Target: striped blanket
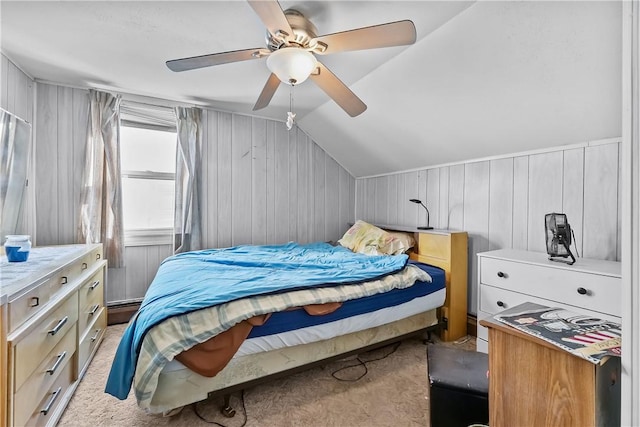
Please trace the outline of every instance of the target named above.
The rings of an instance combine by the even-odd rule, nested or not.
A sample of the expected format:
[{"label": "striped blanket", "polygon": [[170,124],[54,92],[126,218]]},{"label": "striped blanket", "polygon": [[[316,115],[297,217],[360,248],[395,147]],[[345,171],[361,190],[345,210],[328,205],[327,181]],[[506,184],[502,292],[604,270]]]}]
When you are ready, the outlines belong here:
[{"label": "striped blanket", "polygon": [[151,413],[158,413],[171,410],[154,404],[153,398],[161,369],[178,354],[198,343],[203,342],[236,324],[253,316],[280,311],[294,307],[331,302],[340,302],[409,287],[417,281],[431,281],[431,277],[421,269],[413,265],[409,265],[400,272],[380,279],[359,284],[349,284],[330,287],[308,289],[242,299],[168,319],[150,330],[144,338],[138,359],[134,381],[134,391],[139,407]]}]

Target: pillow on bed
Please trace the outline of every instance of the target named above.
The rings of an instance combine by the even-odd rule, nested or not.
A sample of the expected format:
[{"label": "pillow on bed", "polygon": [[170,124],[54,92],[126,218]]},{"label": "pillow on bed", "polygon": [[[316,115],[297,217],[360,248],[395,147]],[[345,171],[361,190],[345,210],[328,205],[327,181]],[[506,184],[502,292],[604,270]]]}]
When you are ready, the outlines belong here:
[{"label": "pillow on bed", "polygon": [[404,253],[410,249],[415,246],[415,240],[411,233],[401,232],[386,232],[389,236],[388,242],[386,246],[382,250],[386,253],[391,255],[395,255]]},{"label": "pillow on bed", "polygon": [[385,231],[375,226],[361,220],[357,220],[355,224],[350,228],[338,242],[338,243],[354,252],[373,255],[379,255],[378,248],[385,244]]},{"label": "pillow on bed", "polygon": [[344,235],[338,242],[338,243],[354,252],[372,255],[395,255],[400,254],[412,247],[415,243],[414,239],[409,235],[405,233],[390,233],[359,219]]}]

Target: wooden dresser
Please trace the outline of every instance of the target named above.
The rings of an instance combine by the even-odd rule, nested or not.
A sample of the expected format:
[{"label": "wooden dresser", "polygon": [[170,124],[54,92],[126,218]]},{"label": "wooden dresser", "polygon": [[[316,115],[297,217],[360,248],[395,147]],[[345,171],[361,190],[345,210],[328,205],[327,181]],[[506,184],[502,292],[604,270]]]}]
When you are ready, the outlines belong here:
[{"label": "wooden dresser", "polygon": [[[547,254],[513,249],[503,249],[478,254],[478,321],[488,318],[499,312],[528,301],[546,306],[567,308],[571,311],[621,323],[620,313],[622,309],[621,292],[621,266],[620,262],[580,258],[573,265],[549,260]],[[478,351],[488,352],[488,329],[479,324],[476,343]]]},{"label": "wooden dresser", "polygon": [[441,338],[445,341],[457,340],[467,335],[468,251],[468,233],[463,231],[439,230],[420,230],[415,227],[392,225],[376,225],[381,228],[391,231],[413,232],[417,244],[409,254],[411,259],[442,268],[447,272],[446,279],[446,299],[439,316],[447,320],[447,327],[442,333]]},{"label": "wooden dresser", "polygon": [[2,376],[1,390],[3,394],[0,425],[17,426],[27,425],[42,426],[52,426],[57,423],[103,337],[106,326],[106,310],[104,306],[104,286],[107,262],[103,259],[102,244],[88,245],[70,245],[32,248],[28,261],[23,263],[8,263],[5,257],[0,258],[0,296],[2,321],[1,328],[1,347],[0,363],[6,363],[6,376]]}]

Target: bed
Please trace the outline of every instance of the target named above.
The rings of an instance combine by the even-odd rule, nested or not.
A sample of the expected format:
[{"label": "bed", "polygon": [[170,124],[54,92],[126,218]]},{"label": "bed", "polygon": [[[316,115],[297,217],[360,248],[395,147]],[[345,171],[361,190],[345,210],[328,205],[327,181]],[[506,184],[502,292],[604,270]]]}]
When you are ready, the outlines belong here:
[{"label": "bed", "polygon": [[[169,304],[170,315],[162,316],[162,322],[133,318],[119,346],[106,388],[107,392],[121,399],[127,398],[130,386],[123,378],[130,377],[139,407],[150,413],[167,413],[174,409],[205,399],[213,394],[229,395],[238,390],[322,363],[393,342],[425,331],[442,330],[444,339],[456,339],[450,327],[462,321],[458,313],[463,302],[466,331],[466,232],[422,232],[415,235],[416,246],[408,255],[380,256],[354,254],[339,245],[332,247],[322,244],[284,246],[287,263],[291,254],[300,251],[306,255],[310,249],[328,251],[329,256],[349,256],[349,262],[339,257],[338,268],[322,265],[319,275],[302,270],[288,288],[288,279],[275,277],[282,289],[274,293],[268,286],[249,298],[234,296],[222,304],[202,303],[207,309],[188,308],[172,311],[174,306],[182,304],[185,298],[181,295]],[[209,343],[229,332],[228,324],[235,325],[235,330],[247,325],[237,338],[220,341],[235,345],[226,359],[208,370],[198,364],[202,357],[201,347],[220,348]],[[133,324],[145,322],[150,323],[136,345],[134,331],[126,337]],[[203,261],[198,257],[199,263],[184,270],[177,269],[176,277],[187,277],[186,271],[198,270]],[[299,286],[296,281],[309,275],[317,281],[308,287]],[[251,259],[275,259],[272,252],[256,256],[251,252]],[[356,257],[358,263],[365,262],[367,267],[350,268],[351,257]],[[128,367],[119,360],[123,354],[135,362]],[[252,250],[272,250],[270,246],[248,248]],[[239,317],[235,314],[241,309],[250,313]],[[369,262],[378,264],[369,273]],[[174,283],[161,292],[170,293]],[[189,329],[187,336],[174,337]],[[314,314],[308,312],[307,308],[320,311]],[[156,298],[148,293],[144,300]],[[234,412],[227,404],[226,413]],[[453,287],[464,287],[464,292]],[[464,293],[464,301],[458,301]],[[231,275],[236,280],[237,272]]]}]

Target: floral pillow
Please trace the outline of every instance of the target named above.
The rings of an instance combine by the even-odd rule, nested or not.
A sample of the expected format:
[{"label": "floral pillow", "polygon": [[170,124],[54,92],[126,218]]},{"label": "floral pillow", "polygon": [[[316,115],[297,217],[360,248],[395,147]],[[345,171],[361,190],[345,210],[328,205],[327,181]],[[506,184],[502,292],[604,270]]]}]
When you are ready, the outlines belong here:
[{"label": "floral pillow", "polygon": [[403,233],[387,232],[373,225],[359,219],[344,235],[337,243],[357,253],[373,255],[395,255],[403,253],[412,247],[416,243],[409,233]]},{"label": "floral pillow", "polygon": [[404,253],[410,249],[415,246],[415,240],[411,233],[399,232],[387,232],[388,236],[388,241],[386,246],[380,249],[385,253],[391,255],[395,255]]}]

